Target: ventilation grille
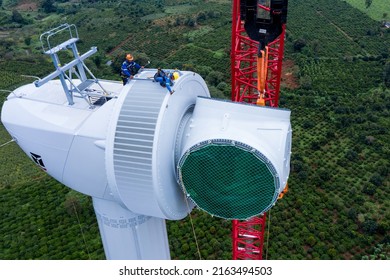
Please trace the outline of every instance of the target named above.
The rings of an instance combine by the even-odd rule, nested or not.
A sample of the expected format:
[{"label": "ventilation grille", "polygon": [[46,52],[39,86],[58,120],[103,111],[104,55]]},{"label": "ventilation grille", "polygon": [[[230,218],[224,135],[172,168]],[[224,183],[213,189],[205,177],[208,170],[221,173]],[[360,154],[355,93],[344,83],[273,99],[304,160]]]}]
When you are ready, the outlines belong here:
[{"label": "ventilation grille", "polygon": [[221,139],[203,142],[190,148],[181,159],[178,167],[179,181],[182,187],[189,197],[199,207],[212,215],[227,219],[232,219],[245,220],[262,213],[269,209],[274,203],[277,197],[280,183],[275,168],[263,154],[249,146],[242,143]]},{"label": "ventilation grille", "polygon": [[114,169],[116,181],[118,188],[127,190],[131,189],[132,192],[140,192],[147,196],[145,186],[152,186],[152,158],[154,135],[159,112],[165,95],[160,92],[152,92],[146,83],[135,83],[132,87],[125,100],[121,109],[117,124],[114,142]]}]

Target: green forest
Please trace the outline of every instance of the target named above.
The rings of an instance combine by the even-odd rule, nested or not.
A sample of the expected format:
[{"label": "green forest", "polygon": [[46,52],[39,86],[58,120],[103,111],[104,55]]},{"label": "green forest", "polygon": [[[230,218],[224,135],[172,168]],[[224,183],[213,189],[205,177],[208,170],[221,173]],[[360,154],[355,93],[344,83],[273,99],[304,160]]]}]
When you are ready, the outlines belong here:
[{"label": "green forest", "polygon": [[[390,259],[390,89],[390,28],[385,26],[390,20],[390,6],[384,7],[381,16],[375,9],[375,0],[367,7],[348,0],[289,0],[285,52],[279,107],[290,109],[293,132],[291,167],[288,192],[267,214],[267,224],[263,257],[272,260],[323,260]],[[30,76],[44,77],[54,70],[49,57],[43,54],[39,38],[40,34],[62,23],[76,24],[81,39],[78,48],[82,53],[94,46],[98,46],[98,52],[87,61],[88,66],[98,78],[120,80],[118,68],[126,52],[131,52],[140,64],[151,61],[150,67],[176,68],[197,72],[204,78],[213,97],[230,99],[230,53],[232,0],[125,0],[119,1],[97,0],[35,0],[0,0],[0,106],[4,102],[9,92],[24,84],[34,81]],[[0,259],[12,260],[17,259],[105,259],[104,252],[91,199],[66,187],[47,175],[30,160],[15,143],[6,144],[12,138],[0,124]],[[188,218],[178,221],[167,221],[171,258],[180,260],[205,259],[232,259],[231,223],[195,209]]]}]

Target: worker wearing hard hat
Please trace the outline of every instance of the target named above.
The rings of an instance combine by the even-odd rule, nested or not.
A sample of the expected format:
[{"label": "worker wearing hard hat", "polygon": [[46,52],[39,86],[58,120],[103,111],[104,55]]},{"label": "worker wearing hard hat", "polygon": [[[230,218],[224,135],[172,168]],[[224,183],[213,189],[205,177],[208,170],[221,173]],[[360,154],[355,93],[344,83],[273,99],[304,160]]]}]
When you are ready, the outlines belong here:
[{"label": "worker wearing hard hat", "polygon": [[159,82],[162,87],[166,87],[169,91],[171,95],[175,92],[171,89],[171,86],[173,86],[173,82],[172,81],[173,75],[168,73],[168,74],[163,70],[160,68],[158,68],[157,71],[154,76],[154,81]]},{"label": "worker wearing hard hat", "polygon": [[139,69],[143,68],[143,66],[141,66],[137,63],[134,61],[134,57],[130,54],[127,54],[126,57],[125,61],[122,63],[121,70],[121,76],[123,81],[123,85],[126,85],[129,79],[131,79],[135,76],[134,75],[138,73]]}]

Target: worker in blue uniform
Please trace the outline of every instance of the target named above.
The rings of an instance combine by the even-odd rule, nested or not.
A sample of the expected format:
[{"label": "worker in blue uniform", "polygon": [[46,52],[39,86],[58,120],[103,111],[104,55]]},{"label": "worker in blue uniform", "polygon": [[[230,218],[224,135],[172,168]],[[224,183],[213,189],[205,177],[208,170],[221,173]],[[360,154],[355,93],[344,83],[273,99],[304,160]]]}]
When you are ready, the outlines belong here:
[{"label": "worker in blue uniform", "polygon": [[170,75],[166,73],[165,72],[165,71],[160,68],[158,68],[156,73],[154,76],[154,81],[159,82],[162,87],[166,87],[169,91],[171,95],[175,92],[171,89],[171,86],[173,86],[173,82]]},{"label": "worker in blue uniform", "polygon": [[133,78],[135,74],[137,74],[140,68],[141,69],[145,67],[139,65],[139,64],[134,61],[134,57],[130,54],[127,54],[126,57],[125,61],[122,63],[121,70],[121,75],[123,83],[123,85],[126,85],[128,81],[128,80]]}]

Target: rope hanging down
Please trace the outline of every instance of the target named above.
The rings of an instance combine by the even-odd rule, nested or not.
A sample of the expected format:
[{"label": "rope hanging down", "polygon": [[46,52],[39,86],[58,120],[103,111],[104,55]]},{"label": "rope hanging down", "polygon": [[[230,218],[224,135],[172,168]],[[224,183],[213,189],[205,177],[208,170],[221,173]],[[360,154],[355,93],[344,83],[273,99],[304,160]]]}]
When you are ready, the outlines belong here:
[{"label": "rope hanging down", "polygon": [[191,214],[191,210],[189,206],[187,197],[186,193],[187,193],[185,190],[184,195],[184,199],[186,203],[189,214],[190,223],[191,223],[192,230],[194,237],[197,249],[198,257],[199,255],[199,260],[203,260],[202,259],[198,242],[197,236],[196,234],[194,225],[193,220]]},{"label": "rope hanging down", "polygon": [[0,148],[5,146],[15,141],[15,139],[13,139],[1,145],[0,144]]}]

